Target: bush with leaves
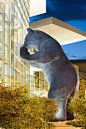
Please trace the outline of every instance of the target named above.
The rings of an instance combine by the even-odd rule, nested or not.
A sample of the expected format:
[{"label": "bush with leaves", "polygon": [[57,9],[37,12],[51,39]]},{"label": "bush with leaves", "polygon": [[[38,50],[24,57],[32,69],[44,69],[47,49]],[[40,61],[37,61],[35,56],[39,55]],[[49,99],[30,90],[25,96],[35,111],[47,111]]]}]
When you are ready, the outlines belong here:
[{"label": "bush with leaves", "polygon": [[78,99],[74,99],[67,107],[67,111],[71,112],[69,113],[74,113],[75,111],[76,115],[76,120],[75,125],[76,123],[78,127],[78,122],[80,126],[85,127],[86,127],[86,100],[81,98],[76,98]]},{"label": "bush with leaves", "polygon": [[27,102],[29,98],[28,90],[28,86],[23,87],[21,84],[22,83],[19,83],[19,87],[15,88],[11,87],[13,86],[8,87],[8,86],[6,87],[3,79],[2,82],[0,84],[0,127],[3,127],[7,129],[10,128],[17,129],[22,128],[20,129],[25,128],[27,127],[25,126],[27,126],[29,122],[28,119],[28,115],[30,112],[30,107],[28,103],[27,105]]},{"label": "bush with leaves", "polygon": [[51,121],[50,120],[55,118],[55,115],[58,110],[58,106],[56,101],[53,99],[48,98],[44,97],[42,97],[41,99],[40,97],[40,102],[44,103],[43,104],[43,118],[46,119],[47,122]]},{"label": "bush with leaves", "polygon": [[45,129],[45,125],[48,129],[47,124],[47,122],[51,119],[53,119],[57,110],[57,102],[54,101],[56,100],[52,100],[47,98],[41,98],[36,96],[32,97],[29,96],[29,87],[28,85],[22,86],[20,82],[19,81],[18,86],[13,88],[13,86],[8,87],[8,85],[6,88],[5,83],[3,79],[2,82],[0,84],[0,127],[2,127],[6,129],[12,128],[13,129],[37,129],[35,128],[41,129]]},{"label": "bush with leaves", "polygon": [[80,81],[79,90],[79,97],[85,99],[85,95],[86,85],[86,80],[85,79],[81,79]]},{"label": "bush with leaves", "polygon": [[30,109],[31,109],[29,114],[28,117],[28,118],[30,122],[30,126],[34,128],[35,129],[37,126],[39,128],[44,127],[44,123],[43,114],[43,107],[42,109],[43,105],[42,107],[42,102],[40,102],[38,97],[35,95],[34,97],[30,98],[29,99],[29,103]]}]

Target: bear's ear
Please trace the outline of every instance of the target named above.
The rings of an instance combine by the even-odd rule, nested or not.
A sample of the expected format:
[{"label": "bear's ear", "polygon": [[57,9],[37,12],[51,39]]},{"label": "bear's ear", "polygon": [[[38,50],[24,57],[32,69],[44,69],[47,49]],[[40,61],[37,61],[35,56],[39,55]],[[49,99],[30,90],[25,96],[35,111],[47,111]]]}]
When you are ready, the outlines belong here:
[{"label": "bear's ear", "polygon": [[27,28],[28,33],[29,32],[32,31],[34,31],[29,28]]}]

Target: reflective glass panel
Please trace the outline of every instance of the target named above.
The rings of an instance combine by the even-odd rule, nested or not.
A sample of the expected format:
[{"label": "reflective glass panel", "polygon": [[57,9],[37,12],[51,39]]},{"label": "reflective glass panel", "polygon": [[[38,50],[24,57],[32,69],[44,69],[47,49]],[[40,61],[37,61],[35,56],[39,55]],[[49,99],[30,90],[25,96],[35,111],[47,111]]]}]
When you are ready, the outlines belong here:
[{"label": "reflective glass panel", "polygon": [[1,8],[0,9],[0,20],[4,26],[4,24],[5,16]]},{"label": "reflective glass panel", "polygon": [[17,80],[17,72],[14,68],[14,79]]},{"label": "reflective glass panel", "polygon": [[14,43],[11,39],[11,49],[14,53]]},{"label": "reflective glass panel", "polygon": [[12,14],[11,15],[11,22],[14,26],[14,18]]},{"label": "reflective glass panel", "polygon": [[0,41],[0,56],[1,54],[4,58],[4,46],[3,42]]},{"label": "reflective glass panel", "polygon": [[13,78],[14,74],[14,68],[11,66],[10,65],[11,69],[11,78]]},{"label": "reflective glass panel", "polygon": [[5,40],[5,32],[4,28],[0,25],[0,37],[4,42]]},{"label": "reflective glass panel", "polygon": [[0,59],[0,72],[3,73],[4,73],[4,61],[1,57]]},{"label": "reflective glass panel", "polygon": [[10,10],[7,4],[6,3],[5,9],[6,7],[6,11],[5,11],[9,19],[10,17]]},{"label": "reflective glass panel", "polygon": [[5,59],[9,61],[10,61],[10,51],[5,45]]},{"label": "reflective glass panel", "polygon": [[15,65],[14,64],[14,56],[11,52],[11,64]]},{"label": "reflective glass panel", "polygon": [[17,56],[18,54],[18,46],[17,48],[16,44],[14,44],[15,48],[15,51],[14,51]]},{"label": "reflective glass panel", "polygon": [[6,31],[5,32],[5,41],[8,46],[9,48],[10,46],[10,37]]},{"label": "reflective glass panel", "polygon": [[9,70],[9,65],[6,61],[5,64],[5,75],[10,76],[10,70],[9,72],[10,68]]}]

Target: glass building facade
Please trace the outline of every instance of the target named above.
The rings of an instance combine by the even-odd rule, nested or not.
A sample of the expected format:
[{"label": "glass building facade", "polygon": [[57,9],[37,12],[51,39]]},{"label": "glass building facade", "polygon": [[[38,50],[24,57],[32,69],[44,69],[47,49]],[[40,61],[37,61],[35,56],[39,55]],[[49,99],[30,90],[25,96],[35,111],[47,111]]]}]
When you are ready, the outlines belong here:
[{"label": "glass building facade", "polygon": [[7,3],[1,4],[0,5],[0,79],[2,79],[3,78],[7,84],[8,85],[12,85],[10,84],[17,85],[15,84],[19,81],[24,85],[28,83],[29,83],[29,69],[30,67],[28,63],[20,57],[20,48],[24,42],[24,39],[27,33],[27,32],[26,28],[29,27],[29,1],[27,0],[7,0]]},{"label": "glass building facade", "polygon": [[30,90],[33,91],[41,91],[45,90],[48,91],[49,89],[49,87],[47,81],[46,81],[44,73],[41,71],[35,71],[35,68],[33,72],[29,72],[33,74],[31,75],[30,73]]},{"label": "glass building facade", "polygon": [[[18,80],[19,81],[24,85],[29,83],[30,85],[30,90],[33,91],[41,91],[44,89],[48,90],[49,88],[49,87],[42,71],[39,72],[35,71],[36,69],[35,67],[33,72],[32,70],[32,74],[31,71],[30,66],[27,61],[22,59],[20,56],[20,47],[23,45],[25,36],[27,35],[27,30],[25,29],[29,27],[29,0],[5,0],[6,2],[6,3],[2,1],[2,3],[0,3],[0,79],[4,79],[7,85],[17,85]],[[34,51],[34,49],[31,49],[32,54]],[[31,73],[31,75],[29,74]]]}]

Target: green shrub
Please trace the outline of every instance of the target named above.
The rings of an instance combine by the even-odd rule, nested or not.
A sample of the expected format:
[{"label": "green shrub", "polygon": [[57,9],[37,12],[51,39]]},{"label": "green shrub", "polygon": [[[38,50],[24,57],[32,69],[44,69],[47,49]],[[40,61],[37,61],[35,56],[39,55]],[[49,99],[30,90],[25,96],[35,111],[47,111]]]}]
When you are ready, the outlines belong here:
[{"label": "green shrub", "polygon": [[77,124],[77,126],[80,126],[85,127],[86,125],[86,100],[82,98],[79,98],[75,99],[68,105],[66,110],[70,112],[71,113],[75,112],[76,114],[76,122],[71,123],[73,124]]},{"label": "green shrub", "polygon": [[39,129],[49,129],[48,121],[51,119],[53,119],[57,110],[58,104],[57,106],[57,102],[55,102],[55,100],[50,99],[46,98],[42,97],[44,98],[37,97],[35,94],[35,96],[31,98],[29,95],[29,85],[22,86],[20,82],[19,82],[17,87],[10,86],[8,86],[6,88],[5,83],[3,79],[2,82],[0,84],[0,127],[2,127],[6,129]]},{"label": "green shrub", "polygon": [[84,125],[83,121],[69,121],[65,124],[72,125],[78,127],[82,127],[83,123]]},{"label": "green shrub", "polygon": [[[27,105],[27,102],[29,98],[28,96],[30,95],[26,94],[28,93],[28,89],[26,85],[26,87],[24,87],[19,84],[19,87],[15,88],[9,87],[5,87],[5,85],[3,83],[5,82],[1,81],[3,82],[0,85],[0,127],[3,127],[7,129],[10,128],[17,129],[22,128],[20,129],[25,128],[27,127],[25,126],[27,126],[29,122],[28,119],[28,115],[30,112],[30,107],[28,103]],[[26,91],[27,88],[27,92]]]},{"label": "green shrub", "polygon": [[43,104],[43,119],[46,119],[47,123],[48,122],[52,119],[54,119],[55,115],[58,110],[57,106],[58,108],[57,102],[53,99],[48,98],[44,97],[42,97],[41,99],[40,97],[40,102],[44,103]]}]

